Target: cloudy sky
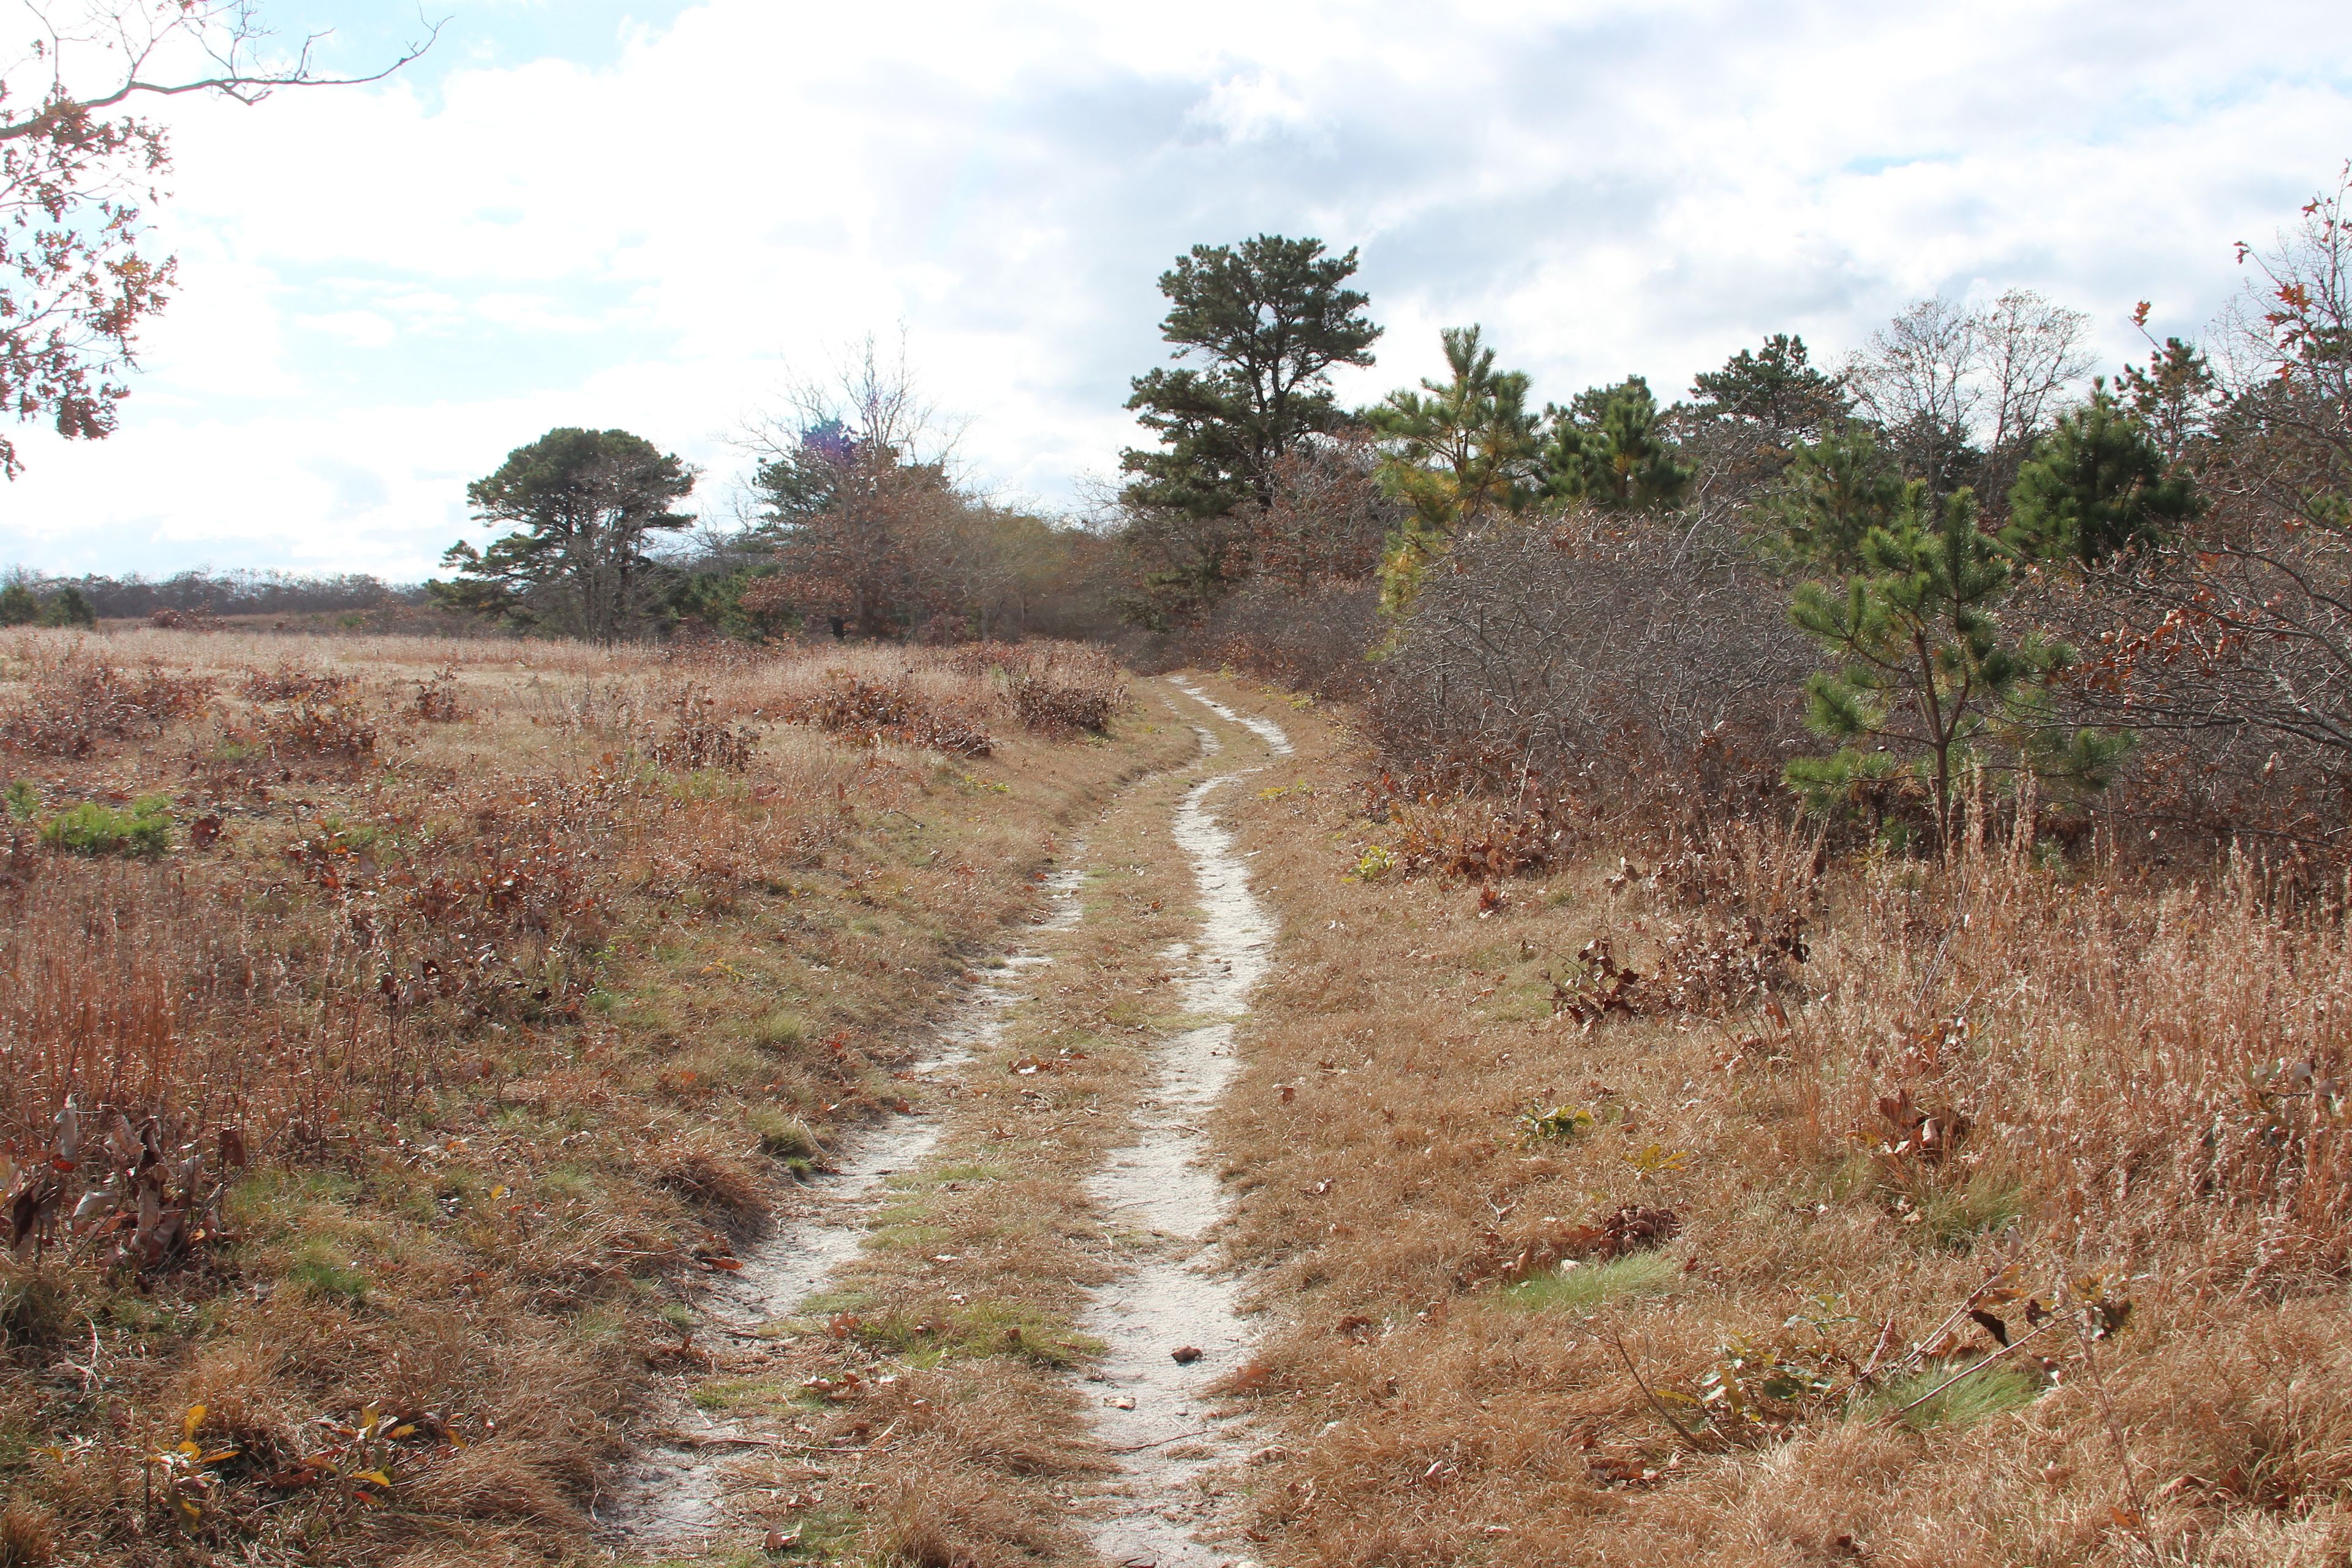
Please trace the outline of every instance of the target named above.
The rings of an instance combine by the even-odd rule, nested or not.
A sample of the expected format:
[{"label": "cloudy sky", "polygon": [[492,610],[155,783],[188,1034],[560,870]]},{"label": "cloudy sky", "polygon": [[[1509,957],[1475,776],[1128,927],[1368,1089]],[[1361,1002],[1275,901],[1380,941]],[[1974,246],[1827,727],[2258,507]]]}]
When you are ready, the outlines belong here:
[{"label": "cloudy sky", "polygon": [[[1639,371],[1665,395],[1769,331],[1795,331],[1832,360],[1916,297],[2028,286],[2091,313],[2109,361],[2137,347],[2126,313],[2147,298],[2158,330],[2194,331],[2240,283],[2231,242],[2267,237],[2352,154],[2352,8],[2336,0],[1738,4],[1200,0],[1183,5],[963,0],[855,5],[785,0],[426,0],[452,20],[427,58],[382,87],[284,95],[257,108],[174,102],[175,194],[156,216],[185,286],[146,338],[145,365],[116,437],[70,447],[36,430],[23,443],[31,471],[0,491],[0,560],[62,573],[249,565],[423,576],[449,541],[471,534],[463,485],[553,425],[630,427],[701,464],[714,512],[744,467],[728,434],[866,333],[898,334],[938,403],[970,418],[963,455],[1006,496],[1067,508],[1131,439],[1126,381],[1160,357],[1155,278],[1182,247],[1274,230],[1361,247],[1361,279],[1389,334],[1342,394],[1364,400],[1433,370],[1438,326],[1475,320],[1549,397]],[[333,28],[330,64],[376,63],[416,26],[408,3],[268,0],[281,29]]]}]

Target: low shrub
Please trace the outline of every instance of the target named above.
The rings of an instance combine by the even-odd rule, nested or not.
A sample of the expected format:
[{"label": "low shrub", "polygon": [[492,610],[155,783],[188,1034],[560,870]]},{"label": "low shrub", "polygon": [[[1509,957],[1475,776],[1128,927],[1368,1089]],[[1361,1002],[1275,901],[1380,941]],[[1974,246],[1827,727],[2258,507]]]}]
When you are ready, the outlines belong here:
[{"label": "low shrub", "polygon": [[377,731],[357,700],[300,699],[283,708],[264,710],[257,721],[257,731],[273,757],[282,758],[298,755],[359,761],[373,756],[377,749]]},{"label": "low shrub", "polygon": [[1100,651],[1054,651],[1032,658],[1024,667],[1008,668],[1006,693],[1012,709],[1024,729],[1055,739],[1106,733],[1112,719],[1130,705],[1131,699],[1111,658]]},{"label": "low shrub", "polygon": [[985,732],[930,704],[907,681],[870,681],[836,670],[824,691],[792,704],[783,715],[787,721],[809,724],[833,733],[853,736],[869,742],[891,741],[961,756],[985,757],[992,753],[992,742]]},{"label": "low shrub", "polygon": [[146,795],[131,802],[126,811],[87,801],[58,815],[41,828],[42,843],[60,852],[88,856],[121,855],[155,856],[169,847],[172,821],[170,799],[162,795]]},{"label": "low shrub", "polygon": [[645,754],[660,766],[684,772],[717,771],[741,773],[748,769],[759,737],[756,731],[730,724],[719,715],[718,700],[708,691],[689,688],[678,690],[667,703],[673,716],[667,731],[648,738],[644,747]]},{"label": "low shrub", "polygon": [[418,681],[412,710],[418,720],[427,722],[455,722],[468,718],[470,714],[460,695],[457,674],[454,666],[446,666],[436,673],[430,679]]},{"label": "low shrub", "polygon": [[352,700],[358,695],[359,678],[314,669],[288,659],[269,670],[249,669],[241,688],[242,696],[255,702],[302,702],[341,704]]},{"label": "low shrub", "polygon": [[215,693],[210,679],[170,674],[153,660],[133,671],[103,653],[92,655],[75,650],[35,676],[19,705],[0,718],[0,746],[40,755],[68,758],[87,757],[105,740],[159,733],[171,722],[202,713]]}]

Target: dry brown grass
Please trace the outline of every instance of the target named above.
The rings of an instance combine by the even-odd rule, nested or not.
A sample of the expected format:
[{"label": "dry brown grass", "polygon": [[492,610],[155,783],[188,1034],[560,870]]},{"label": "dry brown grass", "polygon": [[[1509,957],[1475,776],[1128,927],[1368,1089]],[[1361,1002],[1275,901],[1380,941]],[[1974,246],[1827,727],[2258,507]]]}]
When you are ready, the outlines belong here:
[{"label": "dry brown grass", "polygon": [[[1617,857],[1480,890],[1468,881],[1352,875],[1390,828],[1358,816],[1356,752],[1343,728],[1228,684],[1225,700],[1274,710],[1301,743],[1293,791],[1248,800],[1236,816],[1287,931],[1216,1132],[1244,1194],[1233,1243],[1275,1325],[1246,1379],[1278,1450],[1252,1474],[1267,1561],[1315,1564],[2297,1563],[2340,1562],[2352,1542],[2345,1287],[2347,1016],[2352,957],[2337,900],[2280,900],[2246,862],[2168,889],[1985,844],[1949,875],[1898,862],[1836,865],[1814,889],[1811,843],[1760,835],[1715,847],[1716,867],[1627,876]],[[1638,1016],[1555,1016],[1553,983],[1596,936],[1642,974],[1671,977],[1700,926],[1738,935],[1772,903],[1804,916],[1807,962]],[[1657,1251],[1513,1282],[1509,1259],[1631,1204],[1672,1208],[1682,1233]],[[2014,1355],[1899,1417],[1893,1412],[1996,1347],[1963,1316],[1957,1345],[1928,1341],[2010,1264],[2053,1325]],[[1997,1292],[1973,1299],[2022,1339],[2025,1303]],[[2074,1331],[2127,1298],[2131,1316],[2111,1339]]]},{"label": "dry brown grass", "polygon": [[[0,1142],[34,1183],[69,1095],[90,1138],[51,1208],[0,1261],[0,1481],[10,1551],[64,1562],[541,1562],[583,1547],[586,1498],[618,1451],[641,1384],[681,1354],[679,1286],[719,1234],[756,1229],[787,1176],[783,1127],[826,1129],[879,1113],[910,1037],[961,968],[1037,899],[1032,874],[1140,754],[1131,738],[1069,746],[1009,730],[992,763],[830,736],[777,721],[841,671],[903,683],[940,706],[1010,715],[997,685],[930,653],[834,648],[808,658],[388,637],[336,639],[137,629],[100,639],[32,633],[0,641],[0,710],[34,716],[0,743],[0,783],[25,780],[36,821],[76,805],[165,792],[175,817],[170,853],[152,861],[56,856],[19,834],[0,882]],[[223,1237],[190,1221],[169,1237],[134,1202],[146,1142],[180,1181],[218,1188]],[[67,696],[91,684],[169,697],[51,747]],[[110,1168],[121,1173],[76,1225],[76,1197]]]}]

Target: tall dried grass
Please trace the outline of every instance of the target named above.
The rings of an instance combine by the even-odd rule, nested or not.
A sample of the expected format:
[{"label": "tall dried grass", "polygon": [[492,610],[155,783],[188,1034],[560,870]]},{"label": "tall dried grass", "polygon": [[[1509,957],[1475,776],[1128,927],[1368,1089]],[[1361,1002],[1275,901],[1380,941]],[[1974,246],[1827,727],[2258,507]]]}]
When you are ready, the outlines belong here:
[{"label": "tall dried grass", "polygon": [[[1356,815],[1359,759],[1319,713],[1281,713],[1301,748],[1297,778],[1240,805],[1241,831],[1286,918],[1285,949],[1242,1040],[1246,1070],[1214,1129],[1244,1190],[1233,1245],[1272,1321],[1259,1362],[1235,1385],[1273,1427],[1252,1487],[1267,1554],[1316,1564],[1886,1562],[1922,1564],[2336,1563],[2351,1544],[2352,1338],[2342,1331],[2347,1163],[2344,1014],[2352,952],[2340,892],[2245,855],[2163,883],[2108,857],[2008,841],[1989,824],[1949,868],[1885,857],[1826,863],[1811,837],[1742,826],[1659,847],[1623,842],[1477,896],[1458,882],[1360,877],[1362,853],[1394,827]],[[1558,994],[1570,956],[1601,937],[1625,968],[1669,982],[1693,930],[1769,926],[1773,909],[1803,916],[1804,954],[1768,984],[1664,994],[1664,1005],[1577,1017]],[[1637,1268],[1579,1243],[1630,1206],[1674,1213],[1680,1232]],[[2000,1345],[1967,1309],[1995,1318],[2021,1348],[1970,1375]]]}]

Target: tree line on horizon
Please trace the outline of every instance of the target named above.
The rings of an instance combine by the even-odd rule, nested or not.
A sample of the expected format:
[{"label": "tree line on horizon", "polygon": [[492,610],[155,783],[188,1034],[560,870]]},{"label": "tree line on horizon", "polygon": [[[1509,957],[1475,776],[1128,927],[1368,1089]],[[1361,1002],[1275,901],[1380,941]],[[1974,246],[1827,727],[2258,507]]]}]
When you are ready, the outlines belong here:
[{"label": "tree line on horizon", "polygon": [[1794,333],[1769,333],[1664,402],[1638,374],[1546,402],[1477,323],[1443,331],[1444,373],[1352,410],[1339,404],[1330,373],[1370,364],[1382,331],[1353,281],[1358,256],[1291,236],[1194,247],[1160,278],[1170,362],[1134,378],[1129,406],[1154,440],[1123,454],[1121,487],[1089,527],[1002,507],[971,484],[904,364],[866,353],[745,433],[754,471],[733,528],[708,528],[681,508],[698,477],[677,457],[626,431],[553,430],[468,489],[478,517],[508,533],[451,549],[436,601],[517,629],[601,637],[698,631],[730,637],[963,640],[1050,633],[1120,639],[1134,658],[1213,657],[1367,700],[1376,738],[1402,770],[1604,797],[1629,779],[1677,775],[1711,802],[1777,794],[1894,839],[1948,837],[1970,788],[2078,817],[2120,778],[2141,818],[2208,835],[2256,824],[2295,843],[2336,840],[2352,782],[2352,226],[2341,182],[2270,249],[2246,249],[2247,297],[2199,339],[2149,333],[2144,359],[2095,374],[2085,315],[2020,289],[1979,302],[1921,300],[1832,367]]}]

